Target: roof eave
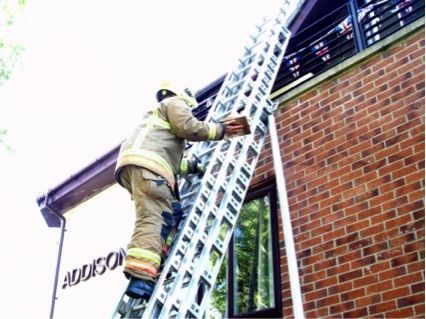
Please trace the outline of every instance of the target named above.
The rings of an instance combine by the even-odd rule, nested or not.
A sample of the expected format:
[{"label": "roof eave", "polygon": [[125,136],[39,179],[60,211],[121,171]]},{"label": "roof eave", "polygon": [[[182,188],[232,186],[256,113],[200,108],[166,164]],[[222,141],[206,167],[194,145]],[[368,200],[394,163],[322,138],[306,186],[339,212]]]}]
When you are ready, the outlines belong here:
[{"label": "roof eave", "polygon": [[41,212],[49,227],[60,227],[61,223],[60,219],[57,214],[63,215],[68,211],[96,195],[102,191],[115,184],[114,171],[121,143],[102,156],[75,174],[72,175],[60,184],[39,197],[36,200]]}]

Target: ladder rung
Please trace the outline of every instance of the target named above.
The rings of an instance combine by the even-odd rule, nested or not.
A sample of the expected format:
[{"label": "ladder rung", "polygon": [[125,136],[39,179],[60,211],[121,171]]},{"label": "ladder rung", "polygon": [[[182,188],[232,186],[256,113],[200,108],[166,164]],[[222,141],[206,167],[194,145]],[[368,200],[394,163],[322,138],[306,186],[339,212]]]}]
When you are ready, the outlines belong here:
[{"label": "ladder rung", "polygon": [[201,310],[202,311],[198,305],[194,303],[192,303],[188,310],[190,313],[191,314],[196,318],[200,318],[200,317],[202,314]]}]

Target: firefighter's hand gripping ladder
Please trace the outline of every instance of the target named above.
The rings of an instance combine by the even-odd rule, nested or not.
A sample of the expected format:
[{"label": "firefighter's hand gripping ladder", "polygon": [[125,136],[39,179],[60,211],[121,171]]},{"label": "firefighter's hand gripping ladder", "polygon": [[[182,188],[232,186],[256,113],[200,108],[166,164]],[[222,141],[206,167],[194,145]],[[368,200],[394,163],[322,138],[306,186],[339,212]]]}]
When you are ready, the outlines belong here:
[{"label": "firefighter's hand gripping ladder", "polygon": [[182,180],[180,187],[182,208],[186,214],[162,270],[152,297],[146,305],[137,300],[123,296],[113,316],[124,318],[203,318],[209,302],[209,298],[235,226],[267,132],[268,122],[276,106],[269,98],[275,78],[281,64],[290,35],[286,27],[303,1],[285,0],[276,18],[268,20],[257,26],[258,33],[251,37],[252,44],[246,47],[236,69],[228,74],[217,96],[206,120],[218,122],[235,113],[247,116],[252,134],[222,141],[197,143],[191,147],[190,153],[208,165],[203,179],[194,178]]}]

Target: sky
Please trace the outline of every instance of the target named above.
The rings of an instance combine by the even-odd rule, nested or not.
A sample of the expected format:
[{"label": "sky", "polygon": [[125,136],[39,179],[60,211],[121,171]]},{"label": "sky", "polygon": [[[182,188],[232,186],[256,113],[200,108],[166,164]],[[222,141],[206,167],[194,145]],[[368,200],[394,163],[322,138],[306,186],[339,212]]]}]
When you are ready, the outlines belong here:
[{"label": "sky", "polygon": [[[34,318],[49,317],[60,233],[60,228],[48,228],[37,206],[36,199],[120,143],[138,122],[144,111],[155,105],[155,92],[163,80],[187,84],[195,90],[202,88],[234,68],[257,24],[263,17],[275,12],[280,4],[280,0],[217,0],[213,1],[179,0],[148,1],[132,0],[115,1],[109,0],[38,0],[28,2],[25,19],[19,20],[9,36],[27,48],[21,58],[22,66],[15,71],[11,79],[0,86],[0,128],[8,128],[7,142],[15,149],[15,153],[0,152],[0,306],[2,318],[23,318],[30,314]],[[83,236],[77,236],[79,229],[76,221],[74,228],[66,232],[64,251],[68,257],[71,252],[84,250],[93,233],[85,232]],[[86,318],[79,312],[66,314],[70,318]],[[86,225],[88,220],[82,213],[78,220]],[[122,230],[125,234],[129,229],[126,223]],[[93,229],[100,227],[94,222]],[[109,217],[100,217],[105,222]]]}]

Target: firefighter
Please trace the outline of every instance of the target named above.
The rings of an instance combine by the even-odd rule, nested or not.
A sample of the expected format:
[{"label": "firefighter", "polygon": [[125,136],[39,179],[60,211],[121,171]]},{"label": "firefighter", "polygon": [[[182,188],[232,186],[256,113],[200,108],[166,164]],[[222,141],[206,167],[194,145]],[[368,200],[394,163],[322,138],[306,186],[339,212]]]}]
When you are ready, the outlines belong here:
[{"label": "firefighter", "polygon": [[173,212],[172,203],[178,200],[176,175],[193,174],[204,174],[205,166],[195,160],[182,158],[187,142],[210,141],[223,139],[225,135],[230,136],[237,134],[242,130],[242,126],[231,120],[223,123],[209,123],[200,121],[192,115],[191,109],[198,105],[193,93],[187,88],[182,89],[174,87],[169,83],[163,83],[156,95],[158,103],[154,109],[146,113],[141,122],[130,136],[121,146],[116,165],[115,178],[130,194],[135,206],[136,218],[133,235],[129,244],[124,265],[124,275],[130,280],[126,293],[129,297],[136,298],[149,299],[153,292],[155,283],[161,263],[161,255],[163,247],[171,231],[173,222]]}]

